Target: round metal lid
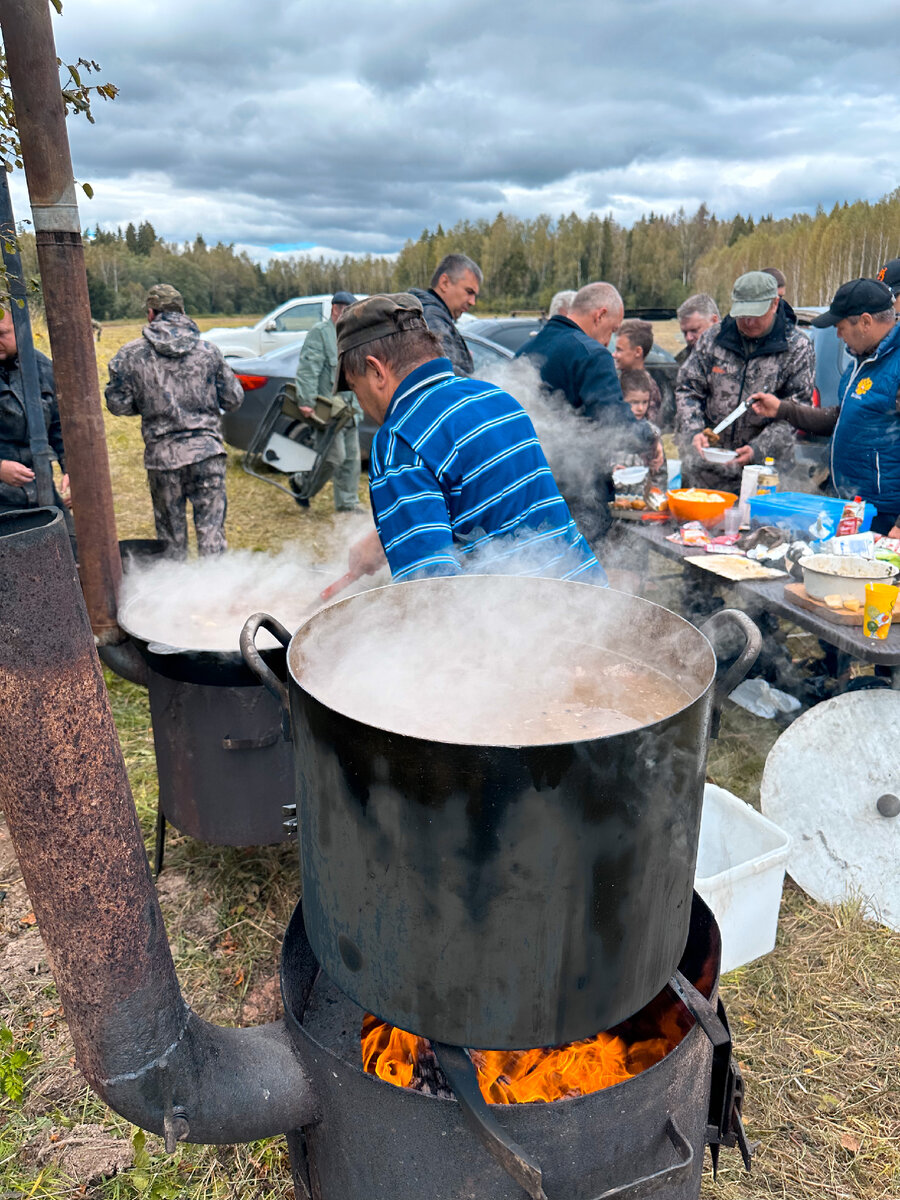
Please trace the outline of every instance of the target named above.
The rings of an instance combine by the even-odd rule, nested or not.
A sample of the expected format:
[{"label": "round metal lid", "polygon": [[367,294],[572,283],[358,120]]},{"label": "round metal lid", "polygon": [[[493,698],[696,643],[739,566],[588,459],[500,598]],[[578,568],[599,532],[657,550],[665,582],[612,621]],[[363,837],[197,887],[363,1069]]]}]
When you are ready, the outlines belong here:
[{"label": "round metal lid", "polygon": [[885,689],[848,693],[818,705],[794,722],[777,742],[768,756],[761,786],[762,812],[793,837],[787,870],[800,887],[818,901],[833,904],[858,896],[864,900],[868,916],[900,931],[900,783],[900,756],[896,750],[900,727],[900,693]]}]

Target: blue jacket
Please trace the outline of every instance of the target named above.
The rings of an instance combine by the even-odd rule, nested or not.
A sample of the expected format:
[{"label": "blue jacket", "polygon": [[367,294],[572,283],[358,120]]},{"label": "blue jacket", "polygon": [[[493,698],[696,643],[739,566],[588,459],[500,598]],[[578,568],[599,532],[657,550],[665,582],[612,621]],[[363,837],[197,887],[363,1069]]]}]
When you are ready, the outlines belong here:
[{"label": "blue jacket", "polygon": [[557,488],[529,417],[513,397],[492,384],[454,376],[449,359],[439,358],[416,367],[400,384],[372,444],[369,463],[370,495],[376,526],[394,579],[460,573],[463,563],[480,573],[542,575],[605,584],[606,577],[574,521]]},{"label": "blue jacket", "polygon": [[831,474],[837,493],[847,498],[857,494],[875,505],[880,513],[896,516],[900,513],[900,414],[898,410],[898,392],[900,388],[900,323],[878,345],[872,353],[848,369],[842,377],[840,388],[840,409],[831,444]]}]

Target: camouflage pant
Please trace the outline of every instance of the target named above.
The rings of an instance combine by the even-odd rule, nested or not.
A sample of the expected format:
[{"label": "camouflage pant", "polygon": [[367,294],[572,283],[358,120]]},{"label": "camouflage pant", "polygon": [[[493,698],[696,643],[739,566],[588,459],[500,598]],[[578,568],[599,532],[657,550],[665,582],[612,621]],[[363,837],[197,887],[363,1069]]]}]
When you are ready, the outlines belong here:
[{"label": "camouflage pant", "polygon": [[217,455],[183,467],[167,470],[147,470],[158,540],[165,543],[167,557],[182,559],[186,557],[187,545],[186,502],[191,501],[199,555],[221,554],[227,548],[224,530],[226,511],[226,492],[225,485],[226,455]]}]

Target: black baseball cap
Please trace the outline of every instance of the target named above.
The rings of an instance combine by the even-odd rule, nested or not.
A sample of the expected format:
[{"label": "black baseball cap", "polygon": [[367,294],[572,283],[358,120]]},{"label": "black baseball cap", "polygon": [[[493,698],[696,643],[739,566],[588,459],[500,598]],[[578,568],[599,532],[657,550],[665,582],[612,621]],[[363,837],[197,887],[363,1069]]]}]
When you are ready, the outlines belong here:
[{"label": "black baseball cap", "polygon": [[889,286],[876,280],[862,278],[843,284],[836,292],[827,311],[814,318],[811,324],[819,328],[834,326],[842,319],[867,313],[872,314],[885,311],[893,306],[893,295]]},{"label": "black baseball cap", "polygon": [[354,303],[356,299],[354,295],[346,291],[338,291],[333,294],[331,304],[339,306],[347,306]]},{"label": "black baseball cap", "polygon": [[888,261],[879,271],[876,276],[877,280],[883,283],[891,289],[892,293],[895,297],[900,291],[900,258],[895,258]]}]

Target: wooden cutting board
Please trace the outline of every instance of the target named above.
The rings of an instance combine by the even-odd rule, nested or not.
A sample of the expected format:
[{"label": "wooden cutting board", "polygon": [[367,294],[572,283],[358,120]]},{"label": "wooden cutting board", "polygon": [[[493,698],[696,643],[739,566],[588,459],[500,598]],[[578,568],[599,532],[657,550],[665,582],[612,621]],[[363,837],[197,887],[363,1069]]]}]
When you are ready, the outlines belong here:
[{"label": "wooden cutting board", "polygon": [[[852,625],[861,626],[863,622],[863,609],[856,611],[844,608],[832,608],[823,601],[809,596],[803,584],[798,582],[794,582],[785,585],[785,598],[798,606],[808,610],[814,612],[824,620],[840,625]],[[900,618],[900,597],[894,610],[894,618]]]},{"label": "wooden cutting board", "polygon": [[766,566],[754,560],[738,555],[716,554],[687,555],[684,561],[734,582],[772,579],[786,576],[786,571]]}]

